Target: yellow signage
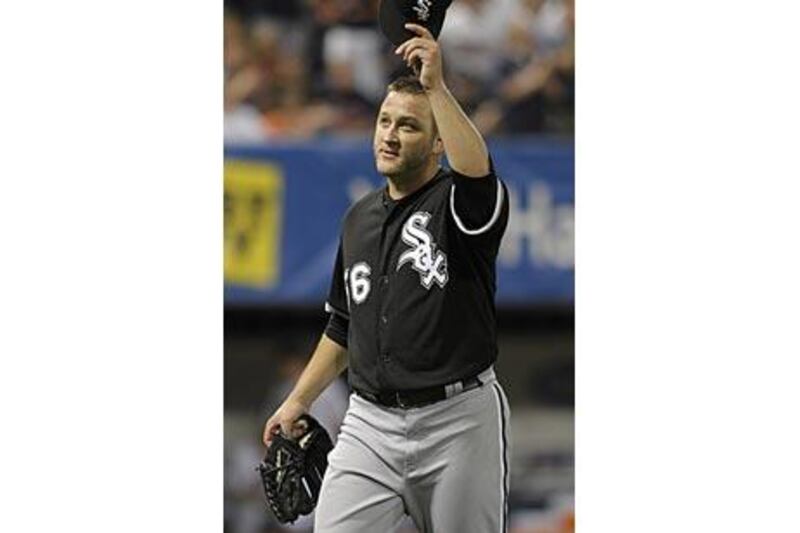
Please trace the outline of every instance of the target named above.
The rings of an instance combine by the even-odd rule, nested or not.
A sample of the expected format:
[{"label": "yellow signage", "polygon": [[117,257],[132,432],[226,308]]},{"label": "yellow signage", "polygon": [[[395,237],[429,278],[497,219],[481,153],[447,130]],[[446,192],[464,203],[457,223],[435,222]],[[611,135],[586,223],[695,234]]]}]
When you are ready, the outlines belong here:
[{"label": "yellow signage", "polygon": [[226,282],[266,289],[276,284],[279,278],[283,188],[283,175],[278,167],[267,163],[236,160],[231,160],[224,163],[224,274]]}]

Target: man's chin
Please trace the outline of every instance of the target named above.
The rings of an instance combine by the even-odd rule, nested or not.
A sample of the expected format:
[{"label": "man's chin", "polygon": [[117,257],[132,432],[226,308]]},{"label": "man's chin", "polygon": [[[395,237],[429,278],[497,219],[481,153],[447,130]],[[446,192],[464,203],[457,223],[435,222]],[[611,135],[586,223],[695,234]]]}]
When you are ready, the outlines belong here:
[{"label": "man's chin", "polygon": [[399,175],[402,173],[402,166],[398,164],[394,163],[388,163],[384,161],[376,161],[376,168],[380,174],[386,177],[391,177]]}]

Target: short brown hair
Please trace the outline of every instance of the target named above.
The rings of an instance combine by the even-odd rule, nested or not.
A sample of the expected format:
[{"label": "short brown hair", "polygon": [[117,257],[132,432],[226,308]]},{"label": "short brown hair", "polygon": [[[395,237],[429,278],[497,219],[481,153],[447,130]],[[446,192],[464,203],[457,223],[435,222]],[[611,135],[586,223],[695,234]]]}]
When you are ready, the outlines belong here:
[{"label": "short brown hair", "polygon": [[425,90],[424,88],[416,77],[409,75],[404,75],[397,78],[388,85],[387,92],[395,92],[411,94],[424,94]]}]

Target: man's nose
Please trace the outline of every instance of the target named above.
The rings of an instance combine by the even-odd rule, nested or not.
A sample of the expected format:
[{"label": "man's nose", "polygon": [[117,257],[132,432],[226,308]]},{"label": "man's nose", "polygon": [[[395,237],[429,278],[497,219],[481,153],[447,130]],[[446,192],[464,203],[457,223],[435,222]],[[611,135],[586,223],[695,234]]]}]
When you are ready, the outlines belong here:
[{"label": "man's nose", "polygon": [[387,144],[398,144],[399,142],[396,129],[392,128],[388,128],[384,134],[383,141]]}]

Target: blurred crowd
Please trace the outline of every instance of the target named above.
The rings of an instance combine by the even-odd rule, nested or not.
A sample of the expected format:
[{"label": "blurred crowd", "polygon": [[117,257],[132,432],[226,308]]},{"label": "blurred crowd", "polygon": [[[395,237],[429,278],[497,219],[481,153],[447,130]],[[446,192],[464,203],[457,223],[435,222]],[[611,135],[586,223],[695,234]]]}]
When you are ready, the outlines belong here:
[{"label": "blurred crowd", "polygon": [[[360,136],[369,135],[387,83],[406,69],[376,25],[379,0],[226,0],[224,22],[224,130],[226,143],[258,143],[276,139],[304,139],[327,134]],[[574,0],[452,0],[439,40],[443,50],[445,77],[449,87],[484,135],[548,134],[572,136],[574,120]]]}]

